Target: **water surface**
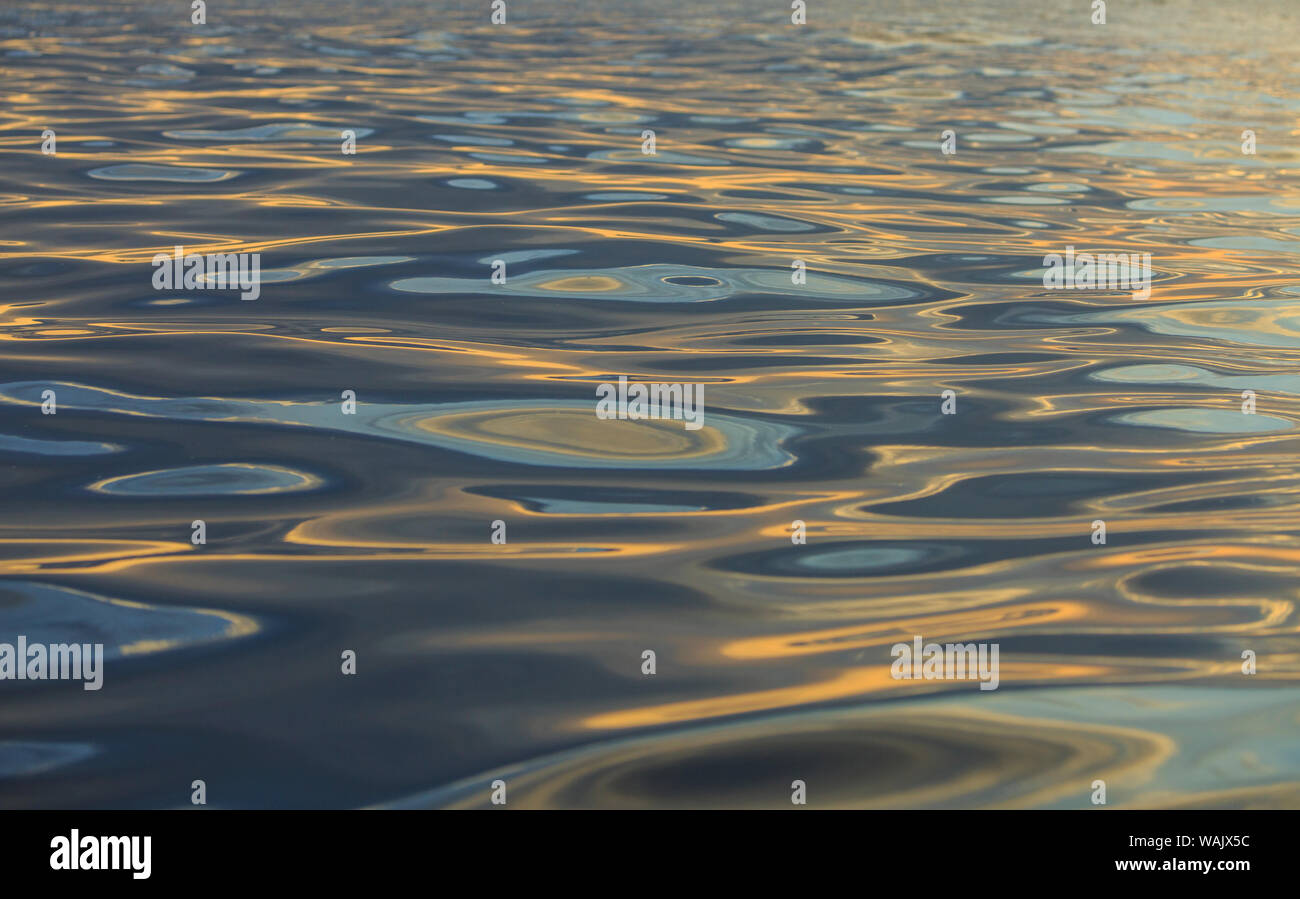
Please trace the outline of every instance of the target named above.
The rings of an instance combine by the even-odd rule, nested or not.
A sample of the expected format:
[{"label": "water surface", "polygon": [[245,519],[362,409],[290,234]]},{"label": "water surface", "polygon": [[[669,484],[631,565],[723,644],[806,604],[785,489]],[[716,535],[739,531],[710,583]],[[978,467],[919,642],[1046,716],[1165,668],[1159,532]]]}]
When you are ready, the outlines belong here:
[{"label": "water surface", "polygon": [[[507,25],[490,25],[488,4],[219,2],[195,27],[184,4],[29,3],[0,10],[0,511],[0,639],[104,641],[105,686],[0,681],[0,804],[6,807],[183,807],[202,778],[212,807],[481,806],[504,777],[511,807],[788,807],[791,781],[805,780],[811,807],[1088,807],[1098,778],[1116,807],[1300,806],[1298,576],[1300,561],[1297,11],[1287,3],[1112,3],[1105,27],[1080,3],[811,2],[807,26],[791,26],[785,3],[510,3]],[[705,384],[705,428],[595,418],[594,387],[618,379]],[[1001,687],[890,678],[890,646],[913,639],[1000,644]],[[151,259],[177,245],[198,253],[261,253],[262,292],[153,290]],[[1043,257],[1066,250],[1152,254],[1153,292],[1044,290]],[[39,152],[44,129],[57,132],[57,156]],[[806,522],[807,545],[791,544],[792,521]],[[958,136],[955,156],[939,152],[944,129]],[[357,674],[340,673],[342,651],[356,652]],[[941,415],[942,391],[955,391],[957,414]]]}]

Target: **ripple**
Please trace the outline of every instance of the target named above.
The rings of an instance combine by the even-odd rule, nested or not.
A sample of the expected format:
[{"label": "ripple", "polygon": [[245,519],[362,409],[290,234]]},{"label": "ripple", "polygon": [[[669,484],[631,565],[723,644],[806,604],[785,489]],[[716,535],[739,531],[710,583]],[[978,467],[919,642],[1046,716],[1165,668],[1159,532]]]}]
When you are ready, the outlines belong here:
[{"label": "ripple", "polygon": [[367,268],[413,261],[415,257],[403,256],[365,256],[361,257],[344,257],[321,259],[307,261],[283,268],[262,268],[260,274],[261,280],[266,283],[287,283],[315,278],[346,270]]},{"label": "ripple", "polygon": [[[1091,781],[1104,777],[1116,808],[1300,806],[1298,587],[1300,339],[1294,24],[1269,0],[1229,27],[1188,0],[1124,5],[1125,27],[1045,35],[1041,17],[1007,15],[989,0],[948,7],[825,0],[802,29],[775,3],[723,15],[689,15],[645,3],[523,4],[500,29],[470,5],[413,20],[392,4],[313,4],[309,15],[216,17],[200,30],[124,8],[92,21],[76,11],[0,11],[8,111],[0,271],[0,457],[7,514],[0,522],[0,621],[35,638],[105,637],[114,647],[104,694],[7,683],[0,773],[8,805],[126,807],[187,803],[182,785],[204,776],[218,805],[359,806],[419,790],[403,804],[482,805],[496,776],[510,780],[510,807],[788,807],[791,780],[805,779],[813,808],[1088,808]],[[174,244],[263,254],[261,301],[150,288],[149,259]],[[888,647],[916,635],[1001,645],[1002,687],[894,681]],[[704,426],[595,418],[595,386],[624,374],[643,382],[690,380],[705,387]],[[1075,250],[1151,253],[1156,291],[1044,291],[1041,260]],[[343,650],[357,651],[358,677],[340,675]],[[58,155],[41,153],[45,128],[58,131]],[[207,545],[189,542],[194,519],[207,521]],[[659,657],[655,677],[640,673],[647,647]],[[1242,675],[1243,651],[1258,653],[1258,674]],[[1089,524],[1100,517],[1109,542],[1092,544]],[[945,129],[958,133],[956,155],[940,152]]]},{"label": "ripple", "polygon": [[609,486],[575,485],[503,485],[473,488],[470,492],[514,501],[533,511],[550,515],[658,515],[741,508],[757,504],[757,499],[739,494],[715,491],[686,493],[680,490],[663,490]]},{"label": "ripple", "polygon": [[1026,715],[1020,710],[1042,694],[1033,693],[1029,702],[993,698],[990,709],[970,708],[971,703],[946,702],[768,717],[723,727],[705,727],[637,739],[610,741],[513,765],[390,804],[394,808],[490,806],[490,779],[507,777],[512,808],[789,808],[792,780],[804,780],[810,808],[889,808],[1016,807],[1050,800],[1081,809],[1086,803],[1093,777],[1127,785],[1137,780],[1139,771],[1163,764],[1173,755],[1172,742],[1162,734],[1145,732],[1151,721],[1065,723]]},{"label": "ripple", "polygon": [[192,141],[263,142],[268,141],[318,141],[339,142],[341,130],[353,130],[358,140],[376,133],[373,129],[348,125],[328,126],[291,122],[252,126],[244,128],[223,130],[219,129],[177,130],[163,132],[163,136],[177,140]]},{"label": "ripple", "polygon": [[774,216],[754,213],[718,213],[713,217],[720,221],[743,225],[757,230],[778,233],[789,233],[811,231],[816,230],[816,226],[806,222]]},{"label": "ripple", "polygon": [[584,199],[599,201],[612,201],[616,202],[646,200],[658,200],[667,199],[667,195],[647,192],[625,191],[608,191],[583,194]]},{"label": "ripple", "polygon": [[91,170],[87,173],[90,177],[102,180],[119,181],[144,181],[190,183],[207,183],[224,181],[238,176],[240,173],[235,171],[189,167],[181,167],[146,164],[121,164]]},{"label": "ripple", "polygon": [[659,149],[654,155],[645,155],[638,149],[625,149],[623,150],[598,150],[588,154],[589,159],[622,162],[632,162],[649,164],[688,167],[724,167],[734,164],[731,160],[721,157],[715,157]]},{"label": "ripple", "polygon": [[1292,424],[1288,421],[1261,414],[1244,414],[1239,410],[1211,409],[1196,407],[1175,408],[1137,411],[1122,414],[1115,417],[1117,421],[1126,424],[1173,429],[1194,433],[1238,434],[1267,433],[1292,429]]},{"label": "ripple", "polygon": [[454,178],[447,181],[447,185],[454,188],[478,190],[495,190],[501,188],[498,184],[492,180],[479,178]]},{"label": "ripple", "polygon": [[446,134],[434,134],[433,138],[447,143],[488,146],[510,146],[515,142],[505,138],[496,138],[472,135]]},{"label": "ripple", "polygon": [[168,64],[147,64],[136,67],[136,73],[159,76],[164,79],[185,81],[193,78],[197,73],[193,70]]},{"label": "ripple", "polygon": [[5,740],[0,742],[0,778],[11,778],[40,775],[80,763],[95,756],[98,752],[93,745],[86,743],[65,743]]},{"label": "ripple", "polygon": [[73,440],[50,440],[33,438],[16,435],[0,434],[0,451],[12,452],[55,457],[64,456],[78,456],[99,455],[123,452],[124,446],[111,443]]},{"label": "ripple", "polygon": [[740,294],[794,297],[799,300],[860,305],[920,300],[923,294],[900,284],[807,271],[806,284],[794,287],[788,270],[708,268],[679,265],[650,264],[610,269],[546,270],[510,275],[507,284],[494,285],[486,278],[418,277],[399,279],[389,285],[400,292],[443,295],[494,293],[510,296],[557,298],[557,294],[573,298],[645,303],[696,303],[721,301]]},{"label": "ripple", "polygon": [[[245,615],[209,609],[166,606],[116,599],[87,591],[23,580],[6,580],[0,584],[7,627],[13,632],[27,635],[30,642],[51,643],[104,643],[104,660],[112,661],[245,638],[259,632],[262,626],[257,620]],[[111,671],[106,674],[106,681],[112,678]]]},{"label": "ripple", "polygon": [[[318,428],[424,444],[505,462],[551,467],[756,470],[786,466],[794,459],[781,445],[797,432],[789,426],[709,410],[702,428],[687,431],[679,420],[606,421],[596,418],[594,387],[591,401],[549,400],[490,401],[431,404],[358,403],[356,414],[343,415],[338,404],[296,403],[206,398],[170,398],[133,396],[80,385],[56,384],[61,407],[91,409],[102,413],[197,421],[237,421]],[[45,383],[0,384],[0,396],[38,406]]]},{"label": "ripple", "polygon": [[315,489],[321,485],[320,480],[311,475],[279,466],[226,463],[228,464],[193,466],[119,476],[102,480],[88,486],[91,491],[114,495],[137,496],[199,496],[275,494]]}]

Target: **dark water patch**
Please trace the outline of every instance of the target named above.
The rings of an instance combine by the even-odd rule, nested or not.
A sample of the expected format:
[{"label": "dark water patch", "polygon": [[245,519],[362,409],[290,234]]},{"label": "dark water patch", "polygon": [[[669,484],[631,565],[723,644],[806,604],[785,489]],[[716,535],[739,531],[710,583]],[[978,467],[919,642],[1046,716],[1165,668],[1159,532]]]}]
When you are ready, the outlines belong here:
[{"label": "dark water patch", "polygon": [[1134,588],[1150,595],[1179,599],[1207,599],[1237,597],[1268,597],[1278,595],[1279,590],[1285,590],[1290,575],[1281,572],[1244,569],[1208,564],[1166,568],[1136,577],[1130,583]]},{"label": "dark water patch", "polygon": [[690,491],[593,485],[586,486],[578,485],[495,485],[474,488],[467,492],[519,503],[531,511],[559,515],[663,514],[667,513],[729,510],[747,508],[761,503],[761,498],[738,493],[715,491]]}]

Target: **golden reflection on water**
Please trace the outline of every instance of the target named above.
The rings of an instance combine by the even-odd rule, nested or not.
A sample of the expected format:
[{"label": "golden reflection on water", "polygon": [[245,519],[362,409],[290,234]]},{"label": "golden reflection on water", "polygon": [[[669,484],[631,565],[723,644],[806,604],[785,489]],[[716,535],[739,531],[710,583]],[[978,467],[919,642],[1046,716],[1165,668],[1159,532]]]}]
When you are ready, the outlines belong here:
[{"label": "golden reflection on water", "polygon": [[[1133,4],[1104,31],[1072,28],[1030,4],[973,3],[942,11],[825,1],[805,31],[745,4],[681,9],[667,22],[655,4],[515,10],[505,33],[473,13],[326,5],[289,27],[232,1],[205,33],[143,3],[88,18],[77,3],[0,13],[0,63],[9,91],[1,125],[0,460],[6,463],[0,621],[60,629],[88,607],[121,656],[157,655],[158,669],[110,663],[112,710],[73,696],[14,696],[0,740],[97,742],[105,728],[172,729],[177,759],[105,788],[93,761],[16,792],[15,804],[54,804],[87,789],[109,806],[151,796],[197,752],[217,746],[250,792],[231,803],[479,805],[499,774],[522,806],[787,807],[789,781],[804,776],[819,807],[1084,807],[1097,777],[1120,806],[1296,806],[1297,644],[1300,200],[1293,10],[1255,0],[1228,25],[1183,1]],[[180,244],[192,253],[262,253],[263,296],[249,303],[217,291],[152,291],[150,260]],[[593,389],[618,379],[707,384],[704,426],[596,419]],[[920,634],[929,642],[999,642],[1002,686],[891,678],[890,647]],[[1044,290],[1043,257],[1066,250],[1151,253],[1153,294]],[[340,694],[334,665],[345,645],[374,679]],[[59,392],[58,415],[39,415],[44,387]],[[338,152],[341,128],[357,130],[356,156]],[[39,154],[44,128],[58,130],[57,156]],[[943,128],[958,133],[956,156],[937,150]],[[1238,152],[1245,127],[1259,134],[1257,155]],[[356,391],[357,415],[339,411],[341,391]],[[1258,674],[1241,674],[1242,651],[1258,654]],[[945,389],[956,391],[957,415],[939,413]],[[289,714],[316,722],[286,734]],[[346,765],[326,747],[349,740]]]}]

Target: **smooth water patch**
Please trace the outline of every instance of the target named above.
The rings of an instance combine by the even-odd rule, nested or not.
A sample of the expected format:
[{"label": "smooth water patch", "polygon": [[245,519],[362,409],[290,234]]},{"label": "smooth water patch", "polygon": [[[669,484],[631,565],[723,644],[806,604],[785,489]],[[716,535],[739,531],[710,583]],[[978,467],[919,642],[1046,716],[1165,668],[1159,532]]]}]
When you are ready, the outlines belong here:
[{"label": "smooth water patch", "polygon": [[93,483],[86,489],[96,492],[114,495],[149,497],[178,496],[267,495],[311,490],[321,486],[321,480],[315,476],[280,466],[228,463],[213,465],[192,466],[113,477]]},{"label": "smooth water patch", "polygon": [[93,178],[112,181],[144,181],[190,183],[208,183],[224,181],[238,176],[240,173],[236,171],[189,167],[169,166],[133,163],[109,166],[90,170],[87,174]]},{"label": "smooth water patch", "polygon": [[1194,366],[1179,364],[1164,363],[1122,366],[1092,372],[1090,377],[1097,381],[1118,383],[1171,384],[1191,384],[1210,387],[1217,387],[1239,392],[1246,390],[1277,392],[1300,396],[1300,375],[1288,374],[1256,374],[1224,375]]},{"label": "smooth water patch", "polygon": [[1269,433],[1292,429],[1292,424],[1288,421],[1262,414],[1244,414],[1239,410],[1181,407],[1165,409],[1141,410],[1115,416],[1116,421],[1126,424],[1174,429],[1194,433],[1229,434],[1244,434]]}]

